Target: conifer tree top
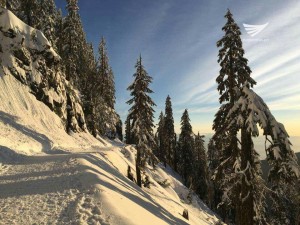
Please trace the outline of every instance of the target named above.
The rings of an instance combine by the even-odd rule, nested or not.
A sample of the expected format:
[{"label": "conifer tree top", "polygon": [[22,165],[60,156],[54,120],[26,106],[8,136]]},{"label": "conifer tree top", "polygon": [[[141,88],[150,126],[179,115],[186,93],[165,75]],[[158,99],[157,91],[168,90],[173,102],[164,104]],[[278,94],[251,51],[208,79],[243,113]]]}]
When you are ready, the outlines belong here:
[{"label": "conifer tree top", "polygon": [[181,129],[182,133],[188,132],[186,133],[192,133],[192,127],[190,123],[190,119],[189,116],[188,111],[186,108],[181,118]]},{"label": "conifer tree top", "polygon": [[67,7],[66,5],[67,10],[71,13],[77,13],[79,9],[78,4],[78,0],[67,0]]},{"label": "conifer tree top", "polygon": [[247,84],[252,87],[257,83],[250,77],[251,73],[251,70],[247,64],[248,60],[244,56],[244,50],[242,44],[240,28],[239,27],[234,20],[229,9],[224,17],[228,20],[222,29],[226,34],[216,43],[219,48],[218,62],[220,63],[221,69],[217,78],[216,81],[218,84],[218,90],[221,95],[219,99],[220,103],[227,102],[234,102],[236,99],[236,91],[242,88],[245,83],[249,83]]}]

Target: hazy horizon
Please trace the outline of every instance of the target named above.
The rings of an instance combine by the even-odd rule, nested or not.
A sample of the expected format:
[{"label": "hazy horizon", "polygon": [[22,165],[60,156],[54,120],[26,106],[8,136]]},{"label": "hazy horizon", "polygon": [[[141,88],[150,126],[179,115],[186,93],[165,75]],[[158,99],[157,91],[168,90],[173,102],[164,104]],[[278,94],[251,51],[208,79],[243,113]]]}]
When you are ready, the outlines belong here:
[{"label": "hazy horizon", "polygon": [[[260,157],[262,160],[266,158],[265,147],[265,138],[264,136],[261,136],[253,138],[254,146],[256,150],[260,155]],[[290,140],[292,144],[292,148],[296,154],[297,151],[298,152],[300,152],[300,136],[290,136]],[[207,150],[207,145],[210,138],[212,137],[213,133],[204,133],[201,135],[205,135],[204,141],[205,139],[205,146]]]}]

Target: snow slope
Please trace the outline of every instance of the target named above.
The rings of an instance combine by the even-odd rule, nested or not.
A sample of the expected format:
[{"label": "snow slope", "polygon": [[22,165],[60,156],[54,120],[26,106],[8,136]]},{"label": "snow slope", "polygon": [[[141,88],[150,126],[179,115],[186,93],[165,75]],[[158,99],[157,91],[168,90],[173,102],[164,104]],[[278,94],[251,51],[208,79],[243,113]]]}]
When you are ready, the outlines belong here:
[{"label": "snow slope", "polygon": [[44,152],[48,153],[60,151],[73,151],[77,149],[82,151],[86,150],[90,151],[95,149],[111,145],[103,140],[102,143],[93,138],[90,134],[84,132],[72,134],[72,137],[65,132],[61,119],[55,114],[45,105],[41,102],[36,100],[35,96],[31,94],[29,88],[18,81],[11,75],[0,76],[0,128],[1,132],[0,141],[0,145],[10,148],[19,153],[27,154],[27,155]]},{"label": "snow slope", "polygon": [[8,10],[0,7],[0,75],[10,75],[29,87],[31,92],[35,95],[37,99],[43,102],[62,119],[69,129],[76,131],[81,131],[86,130],[86,126],[80,100],[78,91],[65,79],[65,75],[61,69],[61,59],[53,49],[48,41],[42,32],[31,27],[24,23]]},{"label": "snow slope", "polygon": [[[128,165],[134,168],[135,150],[132,146],[125,146],[119,142],[110,143],[106,140],[93,138],[89,133],[79,133],[70,135],[66,133],[59,117],[41,102],[37,101],[33,95],[29,93],[29,88],[18,81],[10,75],[0,77],[0,202],[0,224],[110,224],[115,225],[140,224],[215,224],[217,218],[201,201],[194,196],[190,205],[187,200],[188,190],[181,183],[177,175],[169,168],[165,169],[159,164],[155,170],[149,166],[146,170],[152,183],[150,189],[146,188],[141,189],[126,177]],[[184,209],[189,209],[190,221],[185,220],[181,215]],[[169,186],[163,187],[156,181],[169,183]]]}]

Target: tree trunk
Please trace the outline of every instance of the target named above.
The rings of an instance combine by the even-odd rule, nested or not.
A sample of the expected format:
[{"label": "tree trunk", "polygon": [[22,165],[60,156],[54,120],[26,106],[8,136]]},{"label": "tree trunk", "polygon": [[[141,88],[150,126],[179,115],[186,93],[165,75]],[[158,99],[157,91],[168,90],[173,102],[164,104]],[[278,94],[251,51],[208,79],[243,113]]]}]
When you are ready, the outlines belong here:
[{"label": "tree trunk", "polygon": [[139,147],[137,147],[137,152],[136,167],[136,173],[137,183],[139,187],[142,187],[141,174],[140,168],[141,164],[141,155]]},{"label": "tree trunk", "polygon": [[174,168],[174,171],[177,172],[178,172],[177,165],[178,164],[177,161],[177,151],[176,146],[177,138],[175,133],[174,135],[174,141],[173,146],[174,156],[173,160],[174,160],[173,162],[174,166],[173,164]]},{"label": "tree trunk", "polygon": [[[251,135],[244,127],[241,131],[241,170],[244,171],[248,166],[250,163],[250,167],[244,172],[244,176],[246,176],[242,179],[241,192],[240,203],[236,213],[236,225],[253,225],[255,224],[254,219],[255,214],[254,209],[254,205],[253,186],[251,185],[252,181],[251,174],[251,167],[253,167],[253,158],[252,149],[253,145]],[[250,183],[250,185],[245,181],[245,177]]]}]

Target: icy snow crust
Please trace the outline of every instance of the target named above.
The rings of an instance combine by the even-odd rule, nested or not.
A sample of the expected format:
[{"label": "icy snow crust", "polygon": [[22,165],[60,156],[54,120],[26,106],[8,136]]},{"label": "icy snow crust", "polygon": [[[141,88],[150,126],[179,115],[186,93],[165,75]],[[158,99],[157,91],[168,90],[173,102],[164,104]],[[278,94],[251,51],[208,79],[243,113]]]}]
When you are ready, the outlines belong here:
[{"label": "icy snow crust", "polygon": [[[62,225],[77,224],[145,225],[176,224],[215,224],[218,220],[205,204],[194,195],[190,203],[187,199],[189,191],[181,182],[178,174],[174,173],[169,167],[165,168],[159,165],[154,169],[148,165],[145,172],[150,178],[152,188],[140,188],[126,177],[128,165],[134,171],[136,150],[131,146],[126,146],[118,141],[112,142],[99,137],[96,139],[87,132],[76,133],[68,135],[60,118],[32,94],[30,88],[18,80],[7,71],[8,66],[15,68],[15,59],[5,51],[1,56],[0,79],[0,218],[0,224],[58,224]],[[0,24],[1,29],[7,31],[11,28],[18,27],[20,33],[25,36],[32,31],[30,27],[20,21],[11,12],[2,9]],[[43,45],[26,46],[32,48],[39,46],[45,46],[49,44],[42,33],[36,31],[36,37]],[[181,215],[184,209],[188,209],[190,220],[185,220]],[[58,57],[50,46],[46,47],[53,57]],[[3,47],[10,43],[1,43]],[[24,45],[31,45],[25,41]]]}]

